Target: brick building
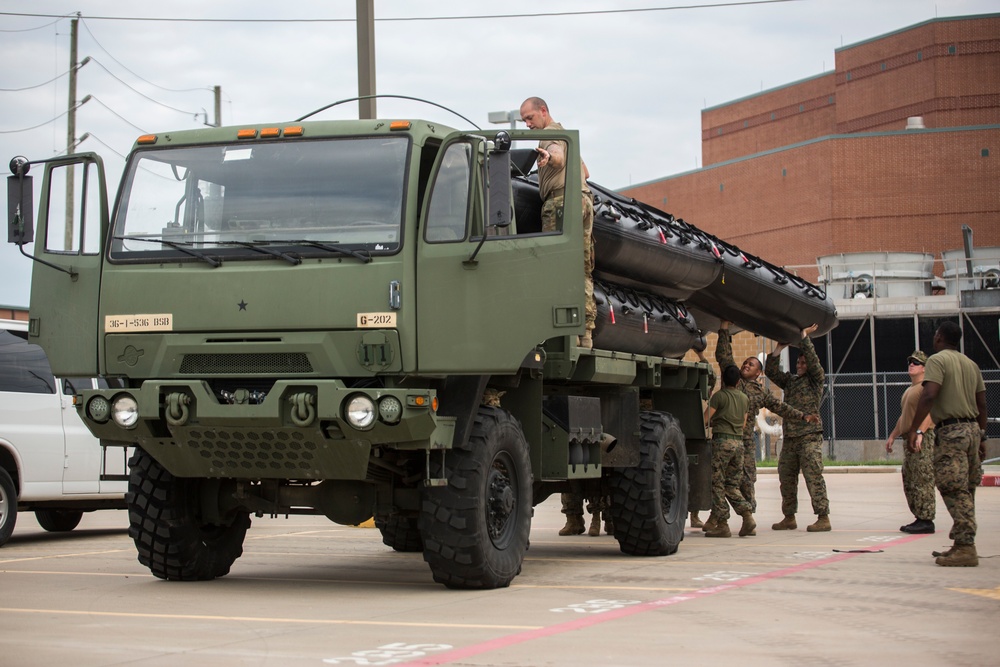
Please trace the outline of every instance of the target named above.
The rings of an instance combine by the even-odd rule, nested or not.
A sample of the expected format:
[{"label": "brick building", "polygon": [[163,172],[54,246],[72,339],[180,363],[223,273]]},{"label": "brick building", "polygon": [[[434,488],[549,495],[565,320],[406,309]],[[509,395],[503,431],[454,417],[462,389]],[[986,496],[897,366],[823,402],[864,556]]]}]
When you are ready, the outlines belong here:
[{"label": "brick building", "polygon": [[[977,247],[1000,246],[1000,14],[934,19],[836,50],[834,70],[702,111],[702,168],[629,187],[622,193],[654,205],[775,264],[786,266],[812,282],[820,279],[816,258],[844,253],[927,253],[935,258],[933,275],[947,274],[940,253],[963,247],[962,225],[973,228]],[[915,347],[930,351],[932,333],[942,319],[961,321],[966,330],[965,351],[979,363],[988,377],[988,404],[1000,400],[1000,364],[992,350],[998,334],[997,309],[965,309],[957,295],[922,296],[905,299],[838,300],[841,326],[815,342],[830,382],[823,416],[830,457],[865,461],[884,455],[883,441],[898,416],[899,396],[908,384],[905,358]],[[772,343],[745,332],[733,338],[736,361],[770,350]],[[707,358],[714,359],[715,335],[708,335]]]},{"label": "brick building", "polygon": [[[1000,246],[1000,13],[980,16],[935,19],[836,50],[834,71],[704,110],[702,114],[703,168],[632,186],[622,192],[659,207],[774,263],[791,267],[806,266],[798,273],[814,281],[818,276],[814,261],[822,255],[868,251],[940,252],[962,246],[961,225],[973,227],[978,245]],[[909,118],[922,117],[923,129],[906,129]]]}]

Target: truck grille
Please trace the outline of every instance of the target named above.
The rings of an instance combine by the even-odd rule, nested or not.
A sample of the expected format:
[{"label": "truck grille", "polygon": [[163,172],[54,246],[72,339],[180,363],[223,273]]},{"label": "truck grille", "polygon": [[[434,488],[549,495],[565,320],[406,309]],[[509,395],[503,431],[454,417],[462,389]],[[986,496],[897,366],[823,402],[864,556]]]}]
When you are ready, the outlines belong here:
[{"label": "truck grille", "polygon": [[318,463],[316,457],[318,446],[309,436],[300,429],[258,431],[247,429],[232,428],[228,429],[192,429],[189,433],[188,444],[204,459],[208,460],[216,471],[235,476],[250,474],[266,477],[271,476],[288,477],[301,476],[310,478],[315,476]]},{"label": "truck grille", "polygon": [[198,353],[184,355],[179,371],[180,373],[197,375],[206,374],[268,374],[311,373],[313,369],[305,353]]}]

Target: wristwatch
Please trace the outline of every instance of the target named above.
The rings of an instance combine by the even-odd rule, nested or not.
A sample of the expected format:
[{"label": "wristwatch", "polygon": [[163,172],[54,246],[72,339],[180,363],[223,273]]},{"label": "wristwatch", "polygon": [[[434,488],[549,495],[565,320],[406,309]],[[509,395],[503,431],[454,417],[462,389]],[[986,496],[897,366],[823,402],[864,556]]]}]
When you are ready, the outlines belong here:
[{"label": "wristwatch", "polygon": [[919,429],[917,430],[916,431],[916,435],[923,435],[924,433],[924,431]]}]

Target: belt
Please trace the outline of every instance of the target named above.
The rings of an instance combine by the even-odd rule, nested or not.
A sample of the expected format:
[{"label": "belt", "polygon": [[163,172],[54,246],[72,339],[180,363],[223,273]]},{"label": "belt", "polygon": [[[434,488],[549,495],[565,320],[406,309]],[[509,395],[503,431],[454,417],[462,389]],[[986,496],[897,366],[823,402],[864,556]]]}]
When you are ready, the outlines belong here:
[{"label": "belt", "polygon": [[949,418],[941,421],[936,424],[936,428],[939,428],[955,424],[962,423],[970,423],[978,421],[974,418]]},{"label": "belt", "polygon": [[727,439],[743,441],[742,435],[738,435],[723,433],[719,433],[717,434],[713,434],[713,439]]}]

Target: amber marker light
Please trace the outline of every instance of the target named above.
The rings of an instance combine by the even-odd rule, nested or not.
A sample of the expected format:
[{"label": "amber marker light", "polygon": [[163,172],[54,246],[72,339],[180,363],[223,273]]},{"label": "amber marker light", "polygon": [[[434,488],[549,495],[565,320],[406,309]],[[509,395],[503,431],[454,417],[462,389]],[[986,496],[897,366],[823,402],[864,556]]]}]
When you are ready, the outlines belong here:
[{"label": "amber marker light", "polygon": [[390,125],[390,131],[410,130],[411,125],[410,121],[392,121]]},{"label": "amber marker light", "polygon": [[239,139],[254,139],[257,135],[257,129],[242,129],[238,130],[237,137]]},{"label": "amber marker light", "polygon": [[157,135],[153,134],[141,135],[137,140],[137,143],[141,145],[148,145],[155,144],[157,140]]},{"label": "amber marker light", "polygon": [[433,412],[437,412],[438,408],[438,399],[436,396],[431,399],[431,408]]},{"label": "amber marker light", "polygon": [[282,134],[280,128],[262,128],[260,132],[261,138],[273,138],[278,137]]},{"label": "amber marker light", "polygon": [[284,133],[285,137],[296,136],[301,136],[304,134],[304,130],[302,126],[289,126],[284,128]]}]

